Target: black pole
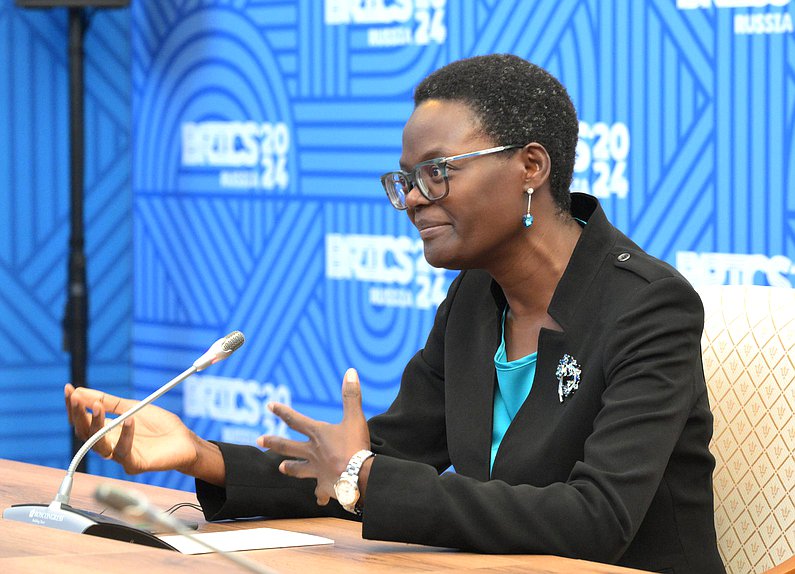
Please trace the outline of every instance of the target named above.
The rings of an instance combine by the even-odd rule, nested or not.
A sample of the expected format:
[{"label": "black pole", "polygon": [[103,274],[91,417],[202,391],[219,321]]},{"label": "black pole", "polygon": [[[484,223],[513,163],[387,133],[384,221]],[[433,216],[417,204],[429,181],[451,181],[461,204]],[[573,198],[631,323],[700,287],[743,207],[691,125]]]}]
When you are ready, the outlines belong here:
[{"label": "black pole", "polygon": [[[84,251],[84,57],[83,43],[86,23],[84,8],[70,7],[68,42],[70,134],[70,232],[68,262],[68,286],[64,325],[64,348],[70,355],[70,382],[76,387],[87,387],[88,321],[88,289],[86,275],[86,259]],[[83,443],[74,433],[72,439],[72,450],[73,456]],[[79,471],[86,472],[85,458],[78,467]]]},{"label": "black pole", "polygon": [[[87,25],[86,7],[99,8],[120,8],[128,6],[130,0],[15,0],[15,4],[24,8],[45,8],[68,7],[69,131],[70,153],[70,227],[67,290],[63,323],[63,348],[70,356],[70,383],[76,387],[87,387],[88,325],[88,291],[84,245],[84,170],[85,166],[84,89],[84,38]],[[73,433],[71,451],[73,457],[83,444]],[[76,470],[86,472],[86,463],[83,458]]]}]

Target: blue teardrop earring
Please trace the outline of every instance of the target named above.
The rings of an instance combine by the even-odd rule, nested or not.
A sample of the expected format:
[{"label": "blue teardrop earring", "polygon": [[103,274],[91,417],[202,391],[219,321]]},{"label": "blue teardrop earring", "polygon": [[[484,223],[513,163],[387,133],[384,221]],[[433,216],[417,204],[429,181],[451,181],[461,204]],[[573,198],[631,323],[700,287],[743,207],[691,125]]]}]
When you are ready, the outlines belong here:
[{"label": "blue teardrop earring", "polygon": [[531,187],[526,190],[528,197],[527,210],[525,215],[523,216],[522,220],[525,227],[528,228],[533,224],[534,219],[530,211],[532,195],[535,190]]}]

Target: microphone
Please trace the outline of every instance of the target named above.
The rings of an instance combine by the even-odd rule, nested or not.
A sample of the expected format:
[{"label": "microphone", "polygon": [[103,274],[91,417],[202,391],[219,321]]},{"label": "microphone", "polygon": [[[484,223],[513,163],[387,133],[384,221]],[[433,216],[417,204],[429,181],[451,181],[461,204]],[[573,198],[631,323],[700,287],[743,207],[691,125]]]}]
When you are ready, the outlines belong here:
[{"label": "microphone", "polygon": [[108,484],[100,484],[96,489],[94,495],[96,500],[125,515],[155,523],[168,530],[183,536],[249,571],[259,574],[275,574],[275,571],[269,569],[245,558],[219,549],[201,538],[193,535],[179,520],[151,505],[144,495],[139,493],[115,487]]},{"label": "microphone", "polygon": [[193,374],[227,358],[244,343],[245,338],[242,332],[234,331],[212,344],[210,348],[187,369],[116,418],[89,438],[73,457],[56,496],[50,504],[24,504],[11,506],[2,513],[4,519],[36,524],[53,528],[105,537],[175,550],[173,547],[148,533],[125,524],[120,521],[93,512],[72,508],[69,504],[74,475],[79,464],[89,451],[103,436]]},{"label": "microphone", "polygon": [[245,338],[242,332],[237,330],[232,332],[213,343],[207,351],[193,363],[192,367],[197,372],[203,370],[208,367],[227,358],[245,342]]}]

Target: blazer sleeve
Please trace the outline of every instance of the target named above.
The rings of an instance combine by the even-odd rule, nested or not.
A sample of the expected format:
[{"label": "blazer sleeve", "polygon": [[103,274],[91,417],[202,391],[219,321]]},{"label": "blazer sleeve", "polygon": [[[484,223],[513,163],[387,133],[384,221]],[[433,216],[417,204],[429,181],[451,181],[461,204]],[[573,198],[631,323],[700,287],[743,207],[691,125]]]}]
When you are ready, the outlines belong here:
[{"label": "blazer sleeve", "polygon": [[704,316],[700,299],[683,279],[669,276],[645,285],[623,302],[621,313],[608,330],[603,366],[605,378],[602,405],[593,422],[593,431],[585,442],[582,460],[574,465],[567,480],[545,486],[513,485],[497,480],[484,482],[452,473],[437,475],[437,468],[391,456],[376,456],[371,469],[363,514],[363,534],[365,538],[410,542],[492,553],[529,553],[554,554],[607,562],[617,561],[632,541],[660,484],[670,457],[704,382],[699,348]]},{"label": "blazer sleeve", "polygon": [[[371,436],[371,448],[377,454],[418,461],[435,468],[437,474],[451,465],[447,453],[444,414],[444,337],[449,303],[461,280],[457,277],[448,291],[448,296],[437,311],[433,327],[424,348],[411,359],[403,373],[399,392],[394,402],[386,412],[367,421]],[[278,465],[285,458],[250,446],[216,443],[221,450],[226,470],[225,487],[219,487],[200,480],[196,480],[196,493],[207,520],[217,520],[258,516],[281,517],[300,517],[333,516],[348,518],[355,518],[333,500],[325,507],[318,506],[314,495],[315,481],[286,477],[278,471]]]},{"label": "blazer sleeve", "polygon": [[333,500],[326,506],[319,506],[314,495],[315,481],[303,480],[286,476],[279,472],[278,465],[285,458],[270,452],[264,452],[253,446],[238,445],[218,442],[225,464],[225,487],[220,487],[197,479],[195,483],[197,497],[207,521],[213,521],[236,518],[263,517],[277,518],[334,516],[344,518],[355,518]]}]

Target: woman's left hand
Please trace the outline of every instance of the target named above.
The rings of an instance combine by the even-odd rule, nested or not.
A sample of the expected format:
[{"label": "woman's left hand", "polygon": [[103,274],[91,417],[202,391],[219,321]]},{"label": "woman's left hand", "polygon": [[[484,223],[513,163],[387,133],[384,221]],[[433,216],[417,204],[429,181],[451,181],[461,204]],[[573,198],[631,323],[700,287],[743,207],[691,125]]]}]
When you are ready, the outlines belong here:
[{"label": "woman's left hand", "polygon": [[285,405],[278,403],[270,403],[269,408],[292,429],[307,436],[308,441],[300,442],[276,436],[266,435],[259,437],[257,444],[276,453],[299,460],[286,460],[281,463],[279,469],[285,475],[300,478],[315,478],[317,482],[315,493],[319,505],[327,505],[331,497],[335,498],[334,485],[346,467],[351,457],[360,450],[370,448],[369,433],[366,420],[362,410],[362,401],[358,373],[352,368],[346,372],[342,385],[343,419],[338,425],[314,420]]}]

